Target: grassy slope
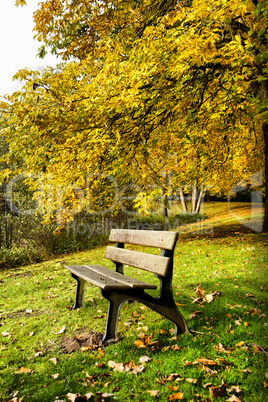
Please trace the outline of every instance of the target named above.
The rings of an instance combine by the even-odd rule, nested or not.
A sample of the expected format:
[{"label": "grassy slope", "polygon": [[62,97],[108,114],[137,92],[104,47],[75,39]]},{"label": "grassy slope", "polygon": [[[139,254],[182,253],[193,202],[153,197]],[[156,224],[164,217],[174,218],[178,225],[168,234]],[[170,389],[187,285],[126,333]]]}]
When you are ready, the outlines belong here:
[{"label": "grassy slope", "polygon": [[[194,336],[181,336],[176,339],[171,334],[172,324],[154,312],[137,303],[123,305],[118,330],[122,340],[101,350],[78,351],[68,354],[60,346],[61,338],[70,336],[80,329],[87,327],[97,331],[104,332],[107,302],[101,298],[97,288],[89,286],[86,293],[85,308],[74,311],[70,310],[74,298],[75,284],[61,263],[63,258],[67,263],[100,263],[113,267],[103,257],[105,248],[91,250],[38,264],[0,272],[1,291],[0,300],[1,327],[0,344],[0,401],[46,401],[67,400],[67,393],[80,394],[93,393],[92,400],[101,400],[102,393],[113,393],[111,400],[151,401],[154,397],[146,391],[155,390],[158,394],[157,399],[163,401],[181,398],[186,401],[209,401],[217,392],[221,395],[218,400],[238,400],[251,402],[267,400],[267,352],[266,348],[268,320],[267,313],[267,250],[268,240],[266,235],[253,233],[245,226],[239,224],[230,213],[225,203],[210,203],[205,206],[210,218],[205,222],[182,228],[180,238],[176,248],[173,286],[175,298]],[[150,361],[143,363],[144,370],[137,374],[115,371],[109,367],[109,361],[126,364],[132,361],[138,366],[140,357],[147,355]],[[195,288],[200,284],[207,293],[214,291],[222,292],[210,303],[191,303],[196,297]],[[154,332],[153,339],[155,346],[139,348],[134,344],[141,332],[149,335]],[[249,215],[248,205],[231,204],[247,223]],[[141,271],[142,279],[151,280],[147,273]],[[57,358],[56,364],[49,359]]]}]

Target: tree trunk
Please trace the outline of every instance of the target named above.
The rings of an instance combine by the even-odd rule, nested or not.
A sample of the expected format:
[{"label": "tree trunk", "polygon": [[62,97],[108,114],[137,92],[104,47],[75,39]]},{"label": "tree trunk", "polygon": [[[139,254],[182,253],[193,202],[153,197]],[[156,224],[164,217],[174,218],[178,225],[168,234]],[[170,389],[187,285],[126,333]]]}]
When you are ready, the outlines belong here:
[{"label": "tree trunk", "polygon": [[179,187],[180,197],[182,208],[184,213],[187,213],[187,205],[186,205],[183,191],[182,187]]},{"label": "tree trunk", "polygon": [[196,213],[195,212],[197,200],[197,184],[196,180],[195,180],[192,191],[192,213]]},{"label": "tree trunk", "polygon": [[268,123],[264,123],[262,126],[264,137],[264,141],[265,147],[264,145],[265,159],[265,167],[264,178],[265,192],[264,211],[264,215],[263,232],[267,233],[268,231]]},{"label": "tree trunk", "polygon": [[161,212],[164,217],[168,217],[168,198],[166,194],[163,194],[162,203]]},{"label": "tree trunk", "polygon": [[199,194],[198,200],[196,205],[195,212],[195,213],[199,213],[200,211],[201,203],[203,196],[204,190],[202,189]]}]

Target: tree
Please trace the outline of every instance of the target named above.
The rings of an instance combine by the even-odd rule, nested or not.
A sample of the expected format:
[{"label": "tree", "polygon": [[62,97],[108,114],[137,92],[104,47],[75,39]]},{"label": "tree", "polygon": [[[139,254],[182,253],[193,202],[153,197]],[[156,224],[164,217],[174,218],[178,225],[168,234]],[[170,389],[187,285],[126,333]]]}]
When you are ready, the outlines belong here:
[{"label": "tree", "polygon": [[[20,71],[16,77],[27,81],[23,91],[13,95],[8,134],[13,156],[20,152],[22,143],[25,166],[29,171],[44,171],[52,175],[56,183],[65,186],[71,183],[86,187],[86,173],[105,173],[120,177],[120,171],[141,173],[139,182],[145,184],[154,176],[166,196],[163,178],[158,172],[164,156],[167,166],[173,159],[168,156],[176,153],[179,167],[188,165],[184,171],[177,169],[178,181],[187,175],[187,183],[211,183],[216,191],[227,193],[239,179],[248,177],[258,169],[265,169],[265,208],[264,231],[268,228],[267,179],[267,27],[266,20],[267,0],[254,1],[226,0],[208,1],[160,1],[155,0],[94,2],[80,1],[46,0],[35,13],[37,37],[68,61],[55,70],[49,69],[40,74],[26,70]],[[160,155],[171,135],[173,149]],[[153,165],[149,158],[146,168],[145,154],[149,152],[158,158]],[[18,133],[22,140],[17,144]]]}]

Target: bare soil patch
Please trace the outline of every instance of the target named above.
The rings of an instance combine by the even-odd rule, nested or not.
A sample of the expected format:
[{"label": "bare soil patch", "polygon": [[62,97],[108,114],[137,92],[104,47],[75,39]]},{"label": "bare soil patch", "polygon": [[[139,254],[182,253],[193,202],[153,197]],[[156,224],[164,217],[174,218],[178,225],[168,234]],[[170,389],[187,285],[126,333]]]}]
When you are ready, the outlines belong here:
[{"label": "bare soil patch", "polygon": [[84,330],[86,329],[81,329],[75,334],[71,337],[65,337],[61,342],[61,346],[69,353],[78,350],[95,349],[103,346],[102,339],[103,338],[103,334],[99,332],[94,332],[94,331],[90,329]]}]

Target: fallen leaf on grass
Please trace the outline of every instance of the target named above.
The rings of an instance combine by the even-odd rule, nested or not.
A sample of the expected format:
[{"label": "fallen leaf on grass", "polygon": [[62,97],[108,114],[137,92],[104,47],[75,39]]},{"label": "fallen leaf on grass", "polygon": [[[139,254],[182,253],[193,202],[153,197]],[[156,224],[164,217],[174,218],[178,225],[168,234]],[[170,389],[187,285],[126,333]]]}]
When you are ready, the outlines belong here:
[{"label": "fallen leaf on grass", "polygon": [[237,347],[239,347],[245,344],[245,342],[243,341],[241,341],[237,343],[236,346]]},{"label": "fallen leaf on grass", "polygon": [[241,391],[240,387],[238,386],[233,386],[230,388],[226,390],[229,392],[233,392],[234,391],[238,393],[242,392]]},{"label": "fallen leaf on grass", "polygon": [[43,351],[36,351],[34,355],[36,357],[42,356],[44,353]]},{"label": "fallen leaf on grass", "polygon": [[91,393],[85,394],[82,398],[82,396],[78,394],[68,393],[67,395],[68,399],[72,402],[76,402],[80,401],[78,402],[86,401],[92,397],[94,395]]},{"label": "fallen leaf on grass", "polygon": [[227,401],[232,402],[241,402],[241,400],[237,397],[235,395],[231,395],[229,399],[227,399]]},{"label": "fallen leaf on grass", "polygon": [[160,394],[158,390],[147,390],[146,392],[150,394],[150,396],[157,396],[157,398]]},{"label": "fallen leaf on grass", "polygon": [[196,311],[192,313],[189,317],[189,319],[191,319],[195,318],[198,314],[203,313],[200,311]]},{"label": "fallen leaf on grass", "polygon": [[208,387],[212,386],[212,383],[205,383],[207,384],[203,384],[204,389],[205,388],[209,388]]},{"label": "fallen leaf on grass", "polygon": [[108,364],[109,367],[114,369],[113,370],[113,371],[126,372],[137,374],[138,372],[142,372],[144,370],[144,366],[142,365],[137,365],[133,362],[131,361],[128,363],[124,365],[123,363],[117,363],[113,361],[109,361]]},{"label": "fallen leaf on grass", "polygon": [[208,359],[203,357],[201,358],[197,358],[195,362],[193,362],[193,364],[200,363],[204,365],[218,365],[218,363],[210,359]]},{"label": "fallen leaf on grass", "polygon": [[176,373],[171,373],[171,374],[167,376],[163,376],[162,379],[164,381],[174,381],[175,378],[175,382],[177,378],[181,378],[180,374]]},{"label": "fallen leaf on grass", "polygon": [[205,294],[205,292],[204,288],[199,285],[194,289],[194,290],[197,296],[198,297],[194,299],[192,303],[197,303],[197,302],[201,303],[204,302],[211,303],[217,295],[221,295],[221,292],[219,291],[212,291],[208,294]]},{"label": "fallen leaf on grass", "polygon": [[143,364],[149,361],[150,360],[152,360],[147,356],[141,356],[139,359],[140,363]]},{"label": "fallen leaf on grass", "polygon": [[50,376],[53,377],[55,379],[57,379],[59,377],[59,373],[57,373]]},{"label": "fallen leaf on grass", "polygon": [[241,370],[238,371],[245,373],[252,373],[252,371],[248,368]]},{"label": "fallen leaf on grass", "polygon": [[49,361],[50,361],[56,365],[58,361],[58,359],[56,358],[50,358]]},{"label": "fallen leaf on grass", "polygon": [[231,351],[226,350],[222,344],[223,343],[219,343],[219,345],[215,345],[215,349],[220,352],[229,353],[231,353]]},{"label": "fallen leaf on grass", "polygon": [[150,335],[148,335],[143,332],[138,335],[138,338],[140,338],[133,343],[139,348],[146,348],[152,350],[154,350],[160,347],[160,344],[158,340],[156,341],[152,341],[152,338],[155,333],[155,331]]},{"label": "fallen leaf on grass", "polygon": [[63,326],[62,328],[58,329],[58,332],[57,330],[56,334],[60,334],[65,332],[65,328],[67,327]]},{"label": "fallen leaf on grass", "polygon": [[12,335],[8,332],[4,331],[0,334],[5,337],[9,337]]},{"label": "fallen leaf on grass", "polygon": [[18,370],[14,372],[17,374],[26,373],[30,373],[33,371],[30,369],[25,367],[22,367]]},{"label": "fallen leaf on grass", "polygon": [[168,401],[176,400],[180,400],[183,399],[183,393],[181,392],[173,394],[172,394],[168,396]]},{"label": "fallen leaf on grass", "polygon": [[268,388],[268,383],[264,380],[263,382],[264,388]]},{"label": "fallen leaf on grass", "polygon": [[178,386],[168,385],[167,388],[168,391],[176,391],[180,388]]},{"label": "fallen leaf on grass", "polygon": [[190,383],[197,384],[198,381],[196,380],[198,379],[186,378],[185,380]]}]

